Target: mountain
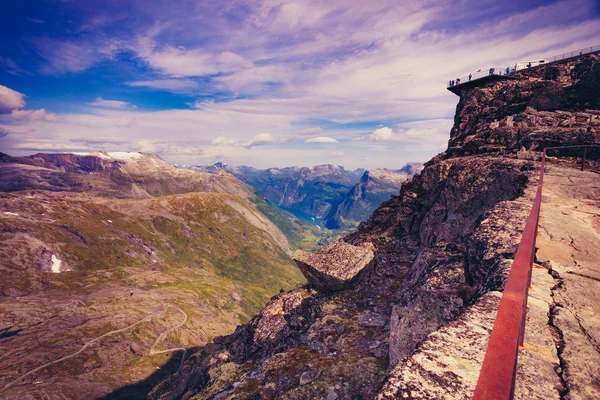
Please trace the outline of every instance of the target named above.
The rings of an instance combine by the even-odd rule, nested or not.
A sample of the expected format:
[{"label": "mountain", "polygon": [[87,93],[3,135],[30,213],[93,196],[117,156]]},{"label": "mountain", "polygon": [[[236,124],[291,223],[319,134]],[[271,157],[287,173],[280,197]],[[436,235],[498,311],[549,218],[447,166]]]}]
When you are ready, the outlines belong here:
[{"label": "mountain", "polygon": [[193,191],[227,193],[247,198],[253,195],[234,177],[224,172],[216,175],[175,168],[156,155],[137,153],[117,152],[113,153],[98,152],[87,154],[40,154],[24,157],[13,157],[0,152],[0,191],[9,192],[24,190],[37,190],[83,192],[100,196],[122,198],[149,198],[166,194],[188,193]]},{"label": "mountain", "polygon": [[[335,230],[355,227],[360,222],[366,220],[372,211],[378,207],[381,202],[387,200],[393,195],[398,194],[402,182],[418,172],[421,164],[415,163],[408,164],[398,171],[384,169],[366,170],[362,168],[350,171],[339,166],[323,165],[308,167],[271,168],[266,170],[260,170],[245,166],[236,167],[218,163],[212,166],[194,166],[194,170],[210,173],[216,173],[224,170],[234,175],[250,186],[265,200],[290,213],[298,220],[304,220],[320,226]],[[324,232],[316,232],[318,236]]]},{"label": "mountain", "polygon": [[[600,55],[593,53],[524,70],[511,77],[487,79],[457,88],[460,98],[447,150],[425,163],[422,172],[403,184],[399,195],[383,203],[355,232],[336,244],[311,254],[297,253],[295,257],[309,284],[274,296],[258,315],[229,335],[220,337],[195,352],[176,374],[169,376],[150,392],[148,399],[324,399],[471,398],[505,283],[535,196],[540,164],[533,161],[547,145],[600,145]],[[525,345],[521,346],[515,398],[598,398],[597,314],[600,302],[593,289],[595,275],[579,265],[574,255],[581,253],[573,237],[563,234],[559,241],[563,250],[550,253],[551,260],[533,268],[534,281],[528,305]],[[541,238],[552,241],[551,227],[579,226],[593,239],[586,246],[597,251],[600,235],[593,215],[598,206],[598,175],[553,164],[548,168],[555,183],[551,188],[566,193],[551,203],[545,191],[542,208],[563,210],[544,215],[545,226],[537,232]],[[597,253],[585,255],[588,268],[596,268]],[[576,190],[581,201],[577,204],[568,203]],[[587,185],[577,184],[585,174]],[[576,206],[587,208],[580,214]]]},{"label": "mountain", "polygon": [[342,167],[327,164],[309,167],[272,168],[265,170],[257,170],[246,167],[234,168],[227,170],[244,182],[255,188],[257,192],[283,209],[301,213],[320,219],[324,218],[330,211],[333,205],[339,202],[357,182],[357,178],[355,174],[346,170]]},{"label": "mountain", "polygon": [[[0,398],[97,398],[118,388],[151,378],[133,389],[134,397],[146,391],[161,377],[177,368],[183,349],[203,345],[248,320],[279,290],[291,288],[304,280],[291,260],[289,243],[283,233],[257,209],[256,203],[269,210],[244,184],[228,173],[206,174],[172,167],[156,155],[133,153],[101,153],[85,155],[65,154],[38,154],[28,157],[0,156],[0,368]],[[121,397],[129,398],[133,395],[126,391]]]},{"label": "mountain", "polygon": [[422,169],[422,164],[418,163],[409,163],[399,170],[379,169],[368,170],[364,172],[359,183],[352,188],[346,195],[340,203],[335,205],[325,220],[325,226],[329,229],[337,229],[346,228],[357,225],[360,221],[365,221],[382,202],[388,200],[394,195],[398,195],[402,184]]}]

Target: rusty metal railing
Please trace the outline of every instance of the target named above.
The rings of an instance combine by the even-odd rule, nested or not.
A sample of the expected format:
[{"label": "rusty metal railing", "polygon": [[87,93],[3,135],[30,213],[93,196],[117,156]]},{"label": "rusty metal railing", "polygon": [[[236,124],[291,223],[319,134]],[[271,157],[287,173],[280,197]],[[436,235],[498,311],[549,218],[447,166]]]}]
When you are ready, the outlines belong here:
[{"label": "rusty metal railing", "polygon": [[473,399],[478,400],[493,400],[513,399],[519,346],[523,344],[528,292],[531,281],[532,266],[534,259],[537,228],[539,219],[546,155],[544,149],[536,196],[512,265],[497,314]]},{"label": "rusty metal railing", "polygon": [[582,158],[581,163],[581,168],[580,166],[581,171],[584,171],[585,167],[586,158],[588,154],[588,149],[600,149],[600,145],[575,145],[571,146],[565,146],[551,147],[547,147],[543,150],[545,155],[547,150],[555,150],[568,149],[583,148]]},{"label": "rusty metal railing", "polygon": [[505,287],[482,366],[473,399],[478,400],[511,400],[514,395],[519,347],[523,345],[527,307],[528,292],[531,281],[532,266],[534,261],[537,229],[539,220],[543,182],[547,155],[547,150],[584,148],[580,170],[584,170],[587,148],[600,148],[598,145],[579,145],[575,146],[548,147],[543,150],[539,179],[536,196],[518,247]]}]

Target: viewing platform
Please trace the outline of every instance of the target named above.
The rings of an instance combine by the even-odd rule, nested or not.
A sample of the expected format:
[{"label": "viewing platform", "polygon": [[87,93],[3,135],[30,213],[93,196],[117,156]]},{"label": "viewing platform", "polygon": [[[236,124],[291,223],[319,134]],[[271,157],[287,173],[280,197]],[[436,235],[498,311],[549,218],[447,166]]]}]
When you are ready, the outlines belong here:
[{"label": "viewing platform", "polygon": [[469,88],[490,82],[495,82],[505,80],[516,79],[517,71],[548,65],[554,63],[587,54],[596,53],[600,51],[600,46],[593,46],[543,59],[538,59],[530,61],[517,62],[513,67],[509,67],[501,68],[493,67],[488,70],[479,70],[466,76],[448,81],[447,89],[458,96],[463,88]]},{"label": "viewing platform", "polygon": [[459,95],[460,91],[465,88],[469,88],[490,82],[495,82],[505,80],[516,79],[516,69],[508,67],[504,68],[499,68],[493,67],[488,70],[482,71],[482,70],[472,73],[467,76],[448,82],[448,86],[447,89],[453,93]]}]

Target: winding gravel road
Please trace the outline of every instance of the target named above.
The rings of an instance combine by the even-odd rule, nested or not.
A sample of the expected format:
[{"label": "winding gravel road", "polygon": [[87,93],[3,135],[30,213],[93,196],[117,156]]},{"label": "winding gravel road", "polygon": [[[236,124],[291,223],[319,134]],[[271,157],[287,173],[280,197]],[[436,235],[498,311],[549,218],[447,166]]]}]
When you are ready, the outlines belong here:
[{"label": "winding gravel road", "polygon": [[[0,393],[4,392],[23,379],[49,366],[72,358],[78,355],[97,342],[108,336],[120,333],[127,331],[144,322],[149,322],[154,316],[148,316],[124,328],[108,332],[91,340],[86,343],[77,351],[71,354],[62,357],[54,361],[47,363],[32,370],[22,375],[18,378],[9,383],[0,389]],[[154,350],[158,343],[162,340],[169,334],[175,330],[182,327],[187,321],[188,316],[183,310],[176,306],[171,304],[165,303],[165,314],[171,306],[183,314],[184,318],[179,324],[163,332],[154,342],[150,350],[149,355],[152,355],[181,350],[183,354],[180,364],[180,368],[188,351],[184,348],[174,348],[158,351]]]}]

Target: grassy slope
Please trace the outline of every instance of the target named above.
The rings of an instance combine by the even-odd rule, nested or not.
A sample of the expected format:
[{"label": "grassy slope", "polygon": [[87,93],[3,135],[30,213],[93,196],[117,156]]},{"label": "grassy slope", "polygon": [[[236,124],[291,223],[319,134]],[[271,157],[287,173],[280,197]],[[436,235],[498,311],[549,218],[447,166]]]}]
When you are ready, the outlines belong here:
[{"label": "grassy slope", "polygon": [[[16,350],[21,353],[18,359],[8,356],[0,365],[0,371],[26,371],[48,359],[56,359],[83,337],[89,338],[126,325],[153,312],[165,302],[177,304],[189,314],[189,323],[180,332],[170,335],[165,346],[189,346],[203,344],[217,334],[227,333],[251,317],[281,288],[288,289],[304,280],[287,254],[276,245],[269,235],[253,225],[229,204],[237,202],[244,207],[251,207],[237,197],[223,194],[205,193],[166,196],[147,200],[109,200],[82,194],[37,192],[0,194],[0,209],[16,212],[19,216],[0,214],[0,271],[0,291],[6,294],[28,295],[20,298],[0,296],[0,328],[23,329],[22,333],[0,343],[0,353]],[[143,378],[165,360],[158,356],[146,357],[147,348],[168,324],[162,317],[130,334],[119,335],[117,343],[127,340],[139,348],[136,352],[102,349],[55,367],[64,374],[63,368],[69,368],[67,375],[84,376],[92,384],[109,380],[114,387]],[[34,265],[41,245],[51,250],[74,271],[57,274],[39,271]],[[233,301],[233,293],[240,294],[241,301]],[[7,374],[1,385],[14,376]],[[57,347],[57,337],[65,346]],[[79,320],[75,325],[64,321]]]}]

